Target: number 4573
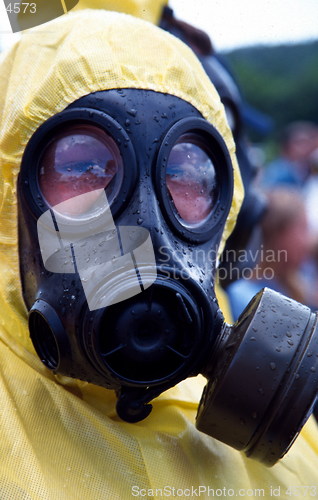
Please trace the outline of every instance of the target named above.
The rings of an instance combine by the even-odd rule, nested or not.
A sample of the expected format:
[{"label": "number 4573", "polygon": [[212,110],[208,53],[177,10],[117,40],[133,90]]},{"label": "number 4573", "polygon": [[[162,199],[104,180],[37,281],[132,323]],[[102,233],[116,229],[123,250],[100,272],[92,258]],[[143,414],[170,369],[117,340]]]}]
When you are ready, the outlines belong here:
[{"label": "number 4573", "polygon": [[10,13],[16,13],[16,14],[29,12],[30,14],[36,13],[36,3],[32,3],[22,2],[23,3],[17,2],[13,2],[15,3],[9,3],[6,8],[6,11]]}]

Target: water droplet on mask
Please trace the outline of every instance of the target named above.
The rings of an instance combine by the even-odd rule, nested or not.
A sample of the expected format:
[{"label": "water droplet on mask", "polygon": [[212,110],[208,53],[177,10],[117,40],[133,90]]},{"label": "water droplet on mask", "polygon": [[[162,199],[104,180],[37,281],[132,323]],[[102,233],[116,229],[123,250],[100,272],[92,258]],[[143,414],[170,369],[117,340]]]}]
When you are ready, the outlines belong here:
[{"label": "water droplet on mask", "polygon": [[138,218],[137,220],[137,224],[140,225],[143,223],[143,219],[142,218]]},{"label": "water droplet on mask", "polygon": [[276,364],[273,362],[271,362],[270,365],[271,370],[275,370],[276,368]]},{"label": "water droplet on mask", "polygon": [[127,110],[127,113],[132,116],[135,117],[137,114],[137,110],[133,108],[129,109],[131,110]]}]

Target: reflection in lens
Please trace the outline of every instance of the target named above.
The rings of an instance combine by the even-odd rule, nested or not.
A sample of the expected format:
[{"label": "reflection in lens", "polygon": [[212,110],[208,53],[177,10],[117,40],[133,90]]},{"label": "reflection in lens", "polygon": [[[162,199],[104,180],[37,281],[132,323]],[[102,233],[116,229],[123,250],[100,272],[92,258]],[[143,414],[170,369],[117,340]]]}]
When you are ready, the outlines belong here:
[{"label": "reflection in lens", "polygon": [[70,125],[54,137],[45,150],[40,162],[39,181],[41,191],[48,204],[53,207],[64,201],[72,199],[79,195],[86,193],[91,194],[85,197],[86,202],[85,206],[81,205],[76,201],[67,204],[67,215],[81,215],[93,205],[100,193],[99,189],[106,189],[114,178],[122,176],[123,167],[121,155],[115,142],[104,130],[92,125],[81,124],[79,125]]},{"label": "reflection in lens", "polygon": [[212,211],[216,197],[216,172],[212,160],[200,146],[200,138],[192,134],[186,134],[181,137],[171,151],[168,160],[166,172],[166,182],[168,190],[178,214],[186,223],[195,224],[203,222]]}]

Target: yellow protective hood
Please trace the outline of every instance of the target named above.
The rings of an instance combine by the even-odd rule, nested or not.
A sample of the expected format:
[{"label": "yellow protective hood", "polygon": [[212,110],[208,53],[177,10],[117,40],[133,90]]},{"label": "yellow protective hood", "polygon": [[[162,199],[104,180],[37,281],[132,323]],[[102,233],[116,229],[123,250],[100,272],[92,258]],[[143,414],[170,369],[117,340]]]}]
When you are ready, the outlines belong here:
[{"label": "yellow protective hood", "polygon": [[[318,479],[317,428],[311,420],[289,454],[277,465],[270,469],[251,461],[235,450],[199,432],[194,425],[197,407],[204,385],[203,378],[188,379],[163,394],[153,402],[154,410],[148,418],[135,424],[120,421],[115,412],[115,397],[112,391],[83,382],[55,377],[42,364],[35,354],[28,338],[27,317],[20,289],[17,231],[16,183],[23,152],[31,136],[44,121],[80,97],[95,91],[123,87],[132,87],[170,93],[191,103],[216,127],[224,138],[232,155],[235,183],[235,194],[224,234],[224,240],[233,228],[243,195],[243,189],[234,154],[234,146],[218,95],[193,53],[181,42],[147,22],[122,14],[88,10],[64,16],[25,34],[0,63],[0,94],[1,116],[0,139],[0,391],[1,399],[0,422],[0,498],[19,500],[124,500],[138,496],[160,498],[166,496],[210,498],[223,495],[255,498],[272,496],[271,492],[284,499],[288,490],[305,493],[303,498],[312,498]],[[310,490],[298,489],[310,484]]]},{"label": "yellow protective hood", "polygon": [[235,194],[224,232],[222,246],[233,228],[243,195],[242,183],[234,152],[234,143],[226,121],[223,106],[212,84],[192,51],[179,40],[151,24],[124,14],[105,11],[86,10],[63,16],[50,23],[28,31],[6,56],[0,68],[1,81],[0,96],[1,117],[0,148],[0,266],[1,286],[0,290],[1,334],[10,345],[16,346],[17,341],[32,352],[25,324],[26,315],[20,291],[19,267],[17,245],[17,215],[16,182],[24,149],[32,134],[46,120],[80,97],[95,91],[126,87],[146,89],[172,94],[187,101],[197,108],[207,120],[213,124],[223,137],[231,154],[234,170]]},{"label": "yellow protective hood", "polygon": [[104,9],[104,10],[120,12],[132,15],[136,17],[150,22],[154,24],[158,24],[160,20],[163,8],[168,2],[168,0],[79,0],[77,6],[73,9],[74,11],[88,8],[95,9]]}]

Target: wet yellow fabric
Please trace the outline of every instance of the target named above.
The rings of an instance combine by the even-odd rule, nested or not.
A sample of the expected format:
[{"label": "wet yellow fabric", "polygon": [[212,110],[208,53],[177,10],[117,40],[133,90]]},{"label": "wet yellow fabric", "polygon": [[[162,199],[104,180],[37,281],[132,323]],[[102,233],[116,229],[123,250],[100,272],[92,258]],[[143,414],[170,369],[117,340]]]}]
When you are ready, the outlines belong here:
[{"label": "wet yellow fabric", "polygon": [[[245,490],[249,498],[260,498],[255,489],[264,489],[264,498],[269,498],[270,488],[281,488],[281,499],[287,487],[318,484],[317,428],[312,421],[286,457],[272,469],[268,469],[196,430],[194,424],[197,406],[204,384],[203,378],[189,379],[163,394],[154,403],[154,410],[148,419],[136,424],[128,424],[119,420],[114,410],[115,398],[111,391],[85,383],[53,375],[39,361],[28,338],[27,315],[21,295],[17,243],[17,215],[16,182],[24,149],[33,132],[48,118],[60,111],[76,99],[93,91],[123,87],[133,87],[171,93],[193,104],[219,131],[226,141],[232,155],[235,179],[235,195],[225,231],[225,237],[231,232],[241,201],[243,191],[233,152],[234,147],[219,98],[191,51],[177,40],[148,23],[125,15],[99,11],[84,11],[69,14],[22,36],[0,65],[0,94],[1,116],[0,139],[0,431],[0,499],[19,500],[124,500],[139,496],[161,498],[166,493],[183,498],[201,493],[201,498],[212,498],[207,489],[232,489],[242,497]],[[302,498],[312,498],[309,493]]]},{"label": "wet yellow fabric", "polygon": [[96,9],[103,9],[111,11],[121,12],[132,15],[141,19],[157,24],[160,20],[163,8],[168,2],[168,0],[79,0],[79,2],[74,9],[74,11],[87,8]]},{"label": "wet yellow fabric", "polygon": [[218,283],[216,283],[215,286],[215,291],[218,301],[219,306],[224,316],[226,322],[230,324],[233,323],[233,320],[231,312],[230,306],[226,292],[224,291]]}]

